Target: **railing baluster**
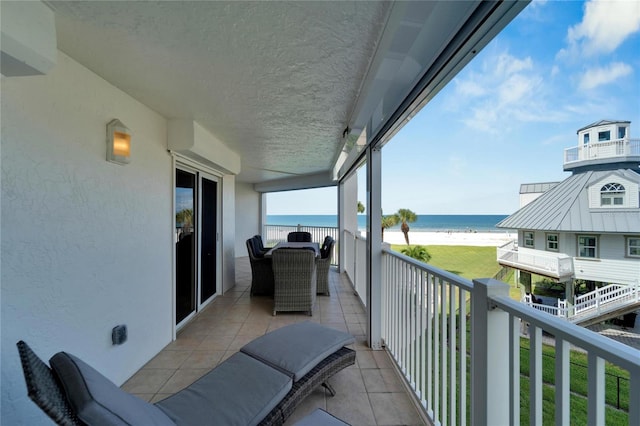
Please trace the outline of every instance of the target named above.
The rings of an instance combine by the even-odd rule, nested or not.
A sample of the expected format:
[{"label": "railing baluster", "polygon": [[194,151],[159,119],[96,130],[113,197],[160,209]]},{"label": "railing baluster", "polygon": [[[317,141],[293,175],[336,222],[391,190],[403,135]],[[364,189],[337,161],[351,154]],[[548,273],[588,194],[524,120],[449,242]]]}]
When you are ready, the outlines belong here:
[{"label": "railing baluster", "polygon": [[460,398],[459,403],[459,409],[460,425],[467,425],[467,418],[466,414],[467,408],[467,316],[466,299],[468,292],[459,287],[460,324],[459,331],[459,340],[460,344],[459,357],[460,382],[459,391]]},{"label": "railing baluster", "polygon": [[564,339],[556,338],[555,371],[555,408],[556,406],[555,421],[556,425],[559,426],[570,424],[570,363],[569,353],[570,345]]},{"label": "railing baluster", "polygon": [[450,419],[449,423],[452,425],[456,425],[456,385],[457,381],[456,370],[456,349],[457,345],[456,334],[456,327],[457,323],[456,314],[456,293],[455,288],[452,283],[448,283],[450,297],[449,298],[449,328],[448,332],[449,338],[449,366],[450,370],[449,385],[449,415]]},{"label": "railing baluster", "polygon": [[437,278],[434,281],[434,326],[433,331],[434,335],[433,352],[434,356],[433,365],[434,394],[433,396],[434,400],[433,404],[434,412],[434,416],[436,419],[440,419],[440,386],[439,382],[440,362],[439,350],[440,346],[439,329],[440,320],[438,309],[440,299],[441,301],[440,280],[441,279]]},{"label": "railing baluster", "polygon": [[604,360],[593,353],[588,353],[588,407],[587,411],[588,423],[590,425],[603,425],[605,422],[605,410],[604,406],[605,398],[605,387],[604,364]]},{"label": "railing baluster", "polygon": [[433,275],[427,273],[427,337],[427,405],[427,412],[431,413],[433,418],[434,407],[433,404],[433,299],[434,279]]},{"label": "railing baluster", "polygon": [[448,368],[447,349],[449,345],[447,330],[448,319],[447,312],[447,303],[448,295],[447,297],[448,283],[445,281],[441,281],[441,297],[440,306],[441,328],[440,332],[441,340],[440,349],[441,347],[441,384],[440,395],[442,396],[441,401],[442,424],[446,426],[447,422],[446,416],[448,412],[447,407],[447,390],[448,376],[447,378]]},{"label": "railing baluster", "polygon": [[530,374],[530,394],[529,398],[530,404],[530,425],[542,426],[542,411],[543,413],[542,401],[542,329],[534,325],[530,325],[529,331],[530,335],[530,348],[529,352]]},{"label": "railing baluster", "polygon": [[520,331],[521,323],[520,319],[514,316],[510,316],[510,321],[509,325],[510,329],[509,338],[509,344],[510,352],[509,356],[510,372],[509,388],[510,408],[510,419],[509,423],[512,425],[520,424]]}]

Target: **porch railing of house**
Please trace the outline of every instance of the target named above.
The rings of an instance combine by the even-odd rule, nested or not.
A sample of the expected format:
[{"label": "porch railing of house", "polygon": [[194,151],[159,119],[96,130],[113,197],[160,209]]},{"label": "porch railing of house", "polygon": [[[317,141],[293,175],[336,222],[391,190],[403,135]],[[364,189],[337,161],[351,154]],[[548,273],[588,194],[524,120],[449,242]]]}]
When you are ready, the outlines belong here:
[{"label": "porch railing of house", "polygon": [[611,284],[603,287],[597,288],[593,291],[583,295],[575,297],[575,304],[572,309],[574,315],[583,315],[587,314],[599,315],[610,311],[627,304],[640,302],[640,292],[637,286],[631,286],[615,284]]},{"label": "porch railing of house", "polygon": [[[446,271],[440,270],[388,249],[383,249],[382,304],[381,322],[384,345],[396,363],[426,414],[436,424],[474,424],[487,425],[520,423],[521,391],[520,349],[521,330],[527,328],[530,342],[528,389],[529,413],[521,413],[530,419],[530,424],[542,424],[544,387],[542,369],[542,332],[555,336],[555,424],[570,424],[570,373],[569,349],[572,344],[588,354],[588,424],[605,424],[605,361],[630,372],[630,401],[640,401],[640,351],[509,298],[507,284],[491,279],[468,280]],[[629,403],[628,424],[640,424],[640,404]]]},{"label": "porch railing of house", "polygon": [[579,161],[623,157],[627,157],[640,156],[640,139],[633,139],[626,138],[609,141],[596,142],[565,149],[564,154],[564,165]]},{"label": "porch railing of house", "polygon": [[272,246],[279,242],[286,242],[288,233],[296,231],[310,232],[312,236],[312,241],[322,244],[326,236],[331,236],[336,241],[332,255],[331,265],[338,265],[338,255],[340,242],[339,235],[340,235],[338,227],[307,226],[298,224],[299,225],[264,225],[264,231],[265,235],[263,237],[266,246]]},{"label": "porch railing of house", "polygon": [[573,272],[573,262],[571,257],[563,254],[557,254],[551,253],[519,247],[514,241],[497,248],[497,260],[502,265],[515,267],[519,266],[532,272],[538,272],[545,275],[551,275],[555,277],[563,277],[570,276]]}]

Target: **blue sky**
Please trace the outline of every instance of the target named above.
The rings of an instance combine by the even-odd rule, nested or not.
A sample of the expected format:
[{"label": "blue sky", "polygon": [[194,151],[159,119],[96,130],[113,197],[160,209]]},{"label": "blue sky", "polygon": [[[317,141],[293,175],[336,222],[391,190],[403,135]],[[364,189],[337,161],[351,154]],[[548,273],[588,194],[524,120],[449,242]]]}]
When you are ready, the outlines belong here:
[{"label": "blue sky", "polygon": [[[511,214],[518,209],[520,183],[561,181],[570,175],[562,170],[563,150],[578,144],[576,130],[601,119],[631,120],[631,138],[640,138],[640,1],[620,1],[534,1],[517,17],[410,122],[382,150],[383,177],[382,202],[384,214],[394,213],[400,208],[408,208],[419,214]],[[267,206],[267,214],[335,214],[336,192],[334,188],[269,194]],[[363,175],[359,182],[359,199],[365,202]]]}]

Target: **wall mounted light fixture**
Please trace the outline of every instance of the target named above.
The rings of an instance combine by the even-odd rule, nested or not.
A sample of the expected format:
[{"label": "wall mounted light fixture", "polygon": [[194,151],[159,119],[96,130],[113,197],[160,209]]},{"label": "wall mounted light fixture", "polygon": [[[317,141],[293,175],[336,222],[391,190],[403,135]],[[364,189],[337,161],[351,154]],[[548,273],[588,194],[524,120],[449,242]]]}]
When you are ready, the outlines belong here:
[{"label": "wall mounted light fixture", "polygon": [[131,137],[131,132],[124,124],[117,119],[115,119],[107,124],[107,161],[108,161],[123,165],[130,163]]}]

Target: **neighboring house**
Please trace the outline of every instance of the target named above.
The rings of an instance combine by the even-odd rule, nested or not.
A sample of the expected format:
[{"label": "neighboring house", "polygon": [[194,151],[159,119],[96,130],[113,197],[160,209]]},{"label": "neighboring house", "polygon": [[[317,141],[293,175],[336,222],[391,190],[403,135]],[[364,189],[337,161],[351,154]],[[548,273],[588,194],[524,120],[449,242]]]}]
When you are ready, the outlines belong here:
[{"label": "neighboring house", "polygon": [[543,182],[541,183],[533,183],[521,184],[519,193],[520,195],[520,208],[521,208],[533,201],[541,195],[557,185],[559,182]]},{"label": "neighboring house", "polygon": [[640,285],[640,139],[630,139],[630,122],[602,120],[578,130],[578,146],[564,150],[564,170],[573,172],[571,176],[557,184],[529,184],[521,186],[521,208],[499,223],[497,227],[518,230],[517,244],[513,243],[498,250],[498,262],[503,266],[511,267],[519,271],[520,282],[530,292],[531,274],[537,274],[566,285],[567,299],[572,302],[575,282],[580,279],[591,289],[607,284]]}]

